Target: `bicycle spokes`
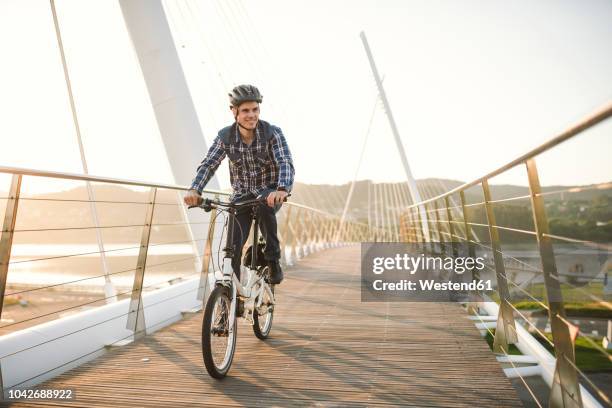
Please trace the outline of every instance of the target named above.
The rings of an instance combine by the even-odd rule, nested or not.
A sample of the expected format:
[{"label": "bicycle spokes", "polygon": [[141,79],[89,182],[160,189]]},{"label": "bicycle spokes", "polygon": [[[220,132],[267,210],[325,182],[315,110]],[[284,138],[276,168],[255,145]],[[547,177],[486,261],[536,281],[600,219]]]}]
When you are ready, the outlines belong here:
[{"label": "bicycle spokes", "polygon": [[235,347],[235,320],[231,322],[231,300],[228,289],[224,287],[217,287],[209,300],[205,314],[203,329],[203,351],[207,368],[212,375],[217,378],[222,378],[229,369],[231,364]]}]

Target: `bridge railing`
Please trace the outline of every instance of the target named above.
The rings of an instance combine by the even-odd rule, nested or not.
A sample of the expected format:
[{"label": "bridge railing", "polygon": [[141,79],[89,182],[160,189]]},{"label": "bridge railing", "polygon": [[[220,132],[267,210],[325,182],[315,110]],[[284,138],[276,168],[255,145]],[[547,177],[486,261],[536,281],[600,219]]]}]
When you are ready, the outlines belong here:
[{"label": "bridge railing", "polygon": [[[224,215],[195,210],[187,212],[181,198],[186,186],[143,182],[19,168],[0,167],[0,178],[4,177],[8,187],[0,199],[0,215],[3,219],[0,245],[0,382],[4,388],[24,386],[44,380],[44,374],[87,355],[92,356],[106,347],[139,337],[179,318],[181,310],[169,311],[173,307],[185,309],[204,303],[208,284],[213,278],[222,256]],[[341,224],[339,217],[311,207],[288,202],[278,214],[278,219],[283,261],[288,264],[311,252],[344,242],[366,240],[370,234],[367,225],[348,221]],[[40,358],[32,365],[33,353],[91,331],[92,346],[81,352],[45,365]],[[41,335],[40,327],[76,317],[82,312],[92,313],[103,309],[107,311],[55,329],[53,335]],[[29,183],[44,185],[47,191],[57,184],[57,193],[35,194],[29,190]],[[228,197],[226,191],[204,190],[203,197]],[[97,340],[93,330],[104,327],[106,335],[114,330],[116,335]],[[39,334],[13,341],[17,337],[24,336],[36,325]],[[26,369],[39,363],[40,369]]]},{"label": "bridge railing", "polygon": [[[554,351],[556,358],[554,372],[542,376],[550,380],[551,391],[549,405],[555,407],[597,406],[596,402],[582,394],[589,394],[579,385],[581,381],[606,404],[611,404],[611,398],[592,381],[576,359],[576,339],[598,352],[604,364],[612,365],[612,356],[590,334],[577,327],[580,321],[568,316],[567,309],[589,309],[609,320],[612,313],[607,275],[610,270],[610,234],[598,235],[592,238],[561,233],[551,234],[548,215],[552,207],[551,196],[591,192],[606,192],[612,188],[611,182],[599,183],[579,188],[543,189],[537,164],[542,154],[607,120],[612,116],[612,106],[610,104],[543,144],[492,172],[440,195],[410,206],[400,219],[402,241],[422,243],[424,251],[456,253],[455,245],[465,245],[469,256],[473,257],[478,252],[488,254],[490,261],[487,267],[497,278],[496,292],[487,294],[499,304],[496,323],[482,320],[481,327],[487,329],[493,338],[493,350],[510,362],[539,407],[545,403],[539,401],[520,373],[529,371],[518,368],[513,364],[511,344],[520,347],[523,330],[520,326],[517,333],[517,320],[547,348]],[[515,176],[521,172],[528,187],[528,194],[499,198],[493,196],[490,183],[495,177],[511,173]],[[568,259],[577,259],[579,253],[587,253],[599,259],[599,263],[586,267],[597,268],[591,276],[584,275],[584,267],[577,261],[571,263],[568,273],[558,270],[560,265],[567,266]],[[510,225],[512,217],[523,219],[521,225]],[[477,315],[478,310],[475,304],[470,304],[469,311]],[[610,202],[604,200],[604,207],[610,212]],[[581,157],[583,165],[588,166],[588,157]],[[531,251],[535,256],[526,257],[520,255]],[[548,315],[548,323],[542,317],[543,312]]]}]

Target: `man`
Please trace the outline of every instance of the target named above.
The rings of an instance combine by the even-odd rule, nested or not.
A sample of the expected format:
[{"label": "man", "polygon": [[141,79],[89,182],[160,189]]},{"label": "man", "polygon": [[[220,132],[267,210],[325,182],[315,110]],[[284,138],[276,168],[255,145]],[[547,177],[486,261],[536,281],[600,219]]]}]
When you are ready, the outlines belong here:
[{"label": "man", "polygon": [[[276,213],[292,188],[294,176],[292,157],[281,129],[264,121],[259,119],[262,96],[254,85],[241,85],[234,88],[229,95],[231,111],[235,120],[234,124],[220,130],[206,156],[198,168],[190,190],[183,199],[187,205],[200,205],[202,191],[224,158],[229,157],[230,178],[233,191],[230,201],[237,202],[265,196],[267,205],[259,205],[260,229],[266,241],[264,256],[271,269],[270,284],[279,284],[284,277],[279,263],[280,255],[280,248],[277,231]],[[233,240],[235,255],[232,261],[232,267],[239,280],[242,249],[248,237],[251,226],[250,215],[246,212],[237,215],[234,225]]]}]

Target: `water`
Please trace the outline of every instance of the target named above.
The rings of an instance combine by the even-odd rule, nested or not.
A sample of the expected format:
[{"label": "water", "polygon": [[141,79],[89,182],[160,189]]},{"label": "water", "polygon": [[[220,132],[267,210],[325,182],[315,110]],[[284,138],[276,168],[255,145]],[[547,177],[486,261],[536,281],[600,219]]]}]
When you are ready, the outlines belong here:
[{"label": "water", "polygon": [[[56,285],[87,278],[86,280],[69,284],[73,288],[101,288],[104,284],[104,272],[97,244],[19,244],[13,246],[7,284],[15,288]],[[198,260],[191,245],[187,244],[149,246],[148,251],[145,278],[145,286],[169,280],[195,272]],[[140,248],[133,244],[114,244],[105,246],[106,258],[112,281],[116,287],[131,287],[134,279],[134,273]],[[51,259],[46,258],[67,256],[73,254],[84,254],[79,256]]]}]

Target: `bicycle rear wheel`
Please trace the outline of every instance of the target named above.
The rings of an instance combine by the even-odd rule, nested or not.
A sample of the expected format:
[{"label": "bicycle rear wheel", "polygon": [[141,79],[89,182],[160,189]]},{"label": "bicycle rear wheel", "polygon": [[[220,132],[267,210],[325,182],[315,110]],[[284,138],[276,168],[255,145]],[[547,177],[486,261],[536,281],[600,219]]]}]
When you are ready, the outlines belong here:
[{"label": "bicycle rear wheel", "polygon": [[[269,336],[272,326],[273,317],[274,309],[274,305],[268,304],[271,300],[265,291],[262,296],[263,296],[262,306],[258,309],[260,310],[255,309],[253,313],[253,331],[257,338],[264,340]],[[272,293],[274,293],[274,285],[270,285]]]},{"label": "bicycle rear wheel", "polygon": [[231,293],[230,289],[224,286],[217,286],[211,294],[205,308],[202,329],[202,349],[204,362],[207,370],[210,375],[215,378],[220,379],[224,378],[229,370],[232,363],[236,345],[237,326],[235,317],[230,323]]}]

